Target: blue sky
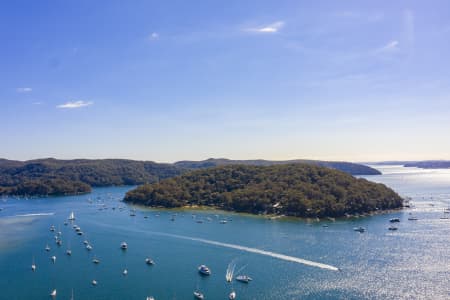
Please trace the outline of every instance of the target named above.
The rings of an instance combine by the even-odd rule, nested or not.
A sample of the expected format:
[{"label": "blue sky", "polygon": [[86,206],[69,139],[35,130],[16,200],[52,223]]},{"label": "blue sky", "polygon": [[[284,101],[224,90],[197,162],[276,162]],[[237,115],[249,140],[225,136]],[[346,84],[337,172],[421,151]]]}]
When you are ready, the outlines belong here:
[{"label": "blue sky", "polygon": [[42,157],[73,158],[125,158],[171,162],[186,159],[204,159],[209,157],[282,159],[301,158],[360,161],[402,159],[450,159],[450,59],[450,3],[445,1],[134,1],[1,1],[0,7],[0,112],[2,127],[0,157],[21,160]]}]

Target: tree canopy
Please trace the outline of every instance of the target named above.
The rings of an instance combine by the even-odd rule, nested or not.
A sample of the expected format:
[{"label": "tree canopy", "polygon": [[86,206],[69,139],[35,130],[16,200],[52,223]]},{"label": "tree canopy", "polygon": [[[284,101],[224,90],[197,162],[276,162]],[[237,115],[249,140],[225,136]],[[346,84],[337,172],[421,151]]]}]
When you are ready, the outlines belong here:
[{"label": "tree canopy", "polygon": [[190,172],[152,184],[145,184],[130,191],[125,196],[124,201],[156,207],[166,207],[170,208],[194,205],[212,206],[227,210],[252,213],[282,214],[303,217],[338,217],[347,214],[363,213],[402,207],[403,199],[391,189],[382,184],[373,183],[364,179],[358,179],[344,172],[314,165],[298,163],[294,164],[265,166],[230,165],[208,168]]}]

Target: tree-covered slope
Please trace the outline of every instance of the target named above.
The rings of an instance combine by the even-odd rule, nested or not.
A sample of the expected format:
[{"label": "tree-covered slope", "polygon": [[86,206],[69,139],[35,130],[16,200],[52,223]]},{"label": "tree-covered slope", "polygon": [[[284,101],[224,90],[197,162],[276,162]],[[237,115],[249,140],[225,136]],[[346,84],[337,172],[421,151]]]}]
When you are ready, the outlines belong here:
[{"label": "tree-covered slope", "polygon": [[265,166],[233,165],[221,166],[189,172],[180,176],[166,179],[156,183],[142,185],[126,194],[124,201],[156,207],[178,207],[192,205],[201,205],[218,207],[227,210],[252,213],[272,213],[306,217],[321,217],[325,216],[336,217],[356,213],[365,213],[380,210],[397,208],[402,206],[402,198],[392,190],[383,185],[356,178],[344,172],[314,165],[298,163],[296,164]]},{"label": "tree-covered slope", "polygon": [[83,159],[73,160],[40,159],[25,162],[0,160],[0,194],[31,195],[52,195],[73,194],[89,192],[92,187],[123,185],[136,185],[156,181],[181,174],[181,170],[173,165],[129,160],[112,159],[98,160],[87,160]]},{"label": "tree-covered slope", "polygon": [[298,159],[294,160],[277,161],[265,160],[231,160],[222,158],[218,159],[211,158],[203,161],[180,161],[175,163],[175,166],[188,169],[196,169],[227,165],[245,165],[266,166],[297,163],[306,163],[331,168],[346,172],[352,175],[379,175],[382,173],[377,170],[368,166],[349,162],[331,161],[307,160]]},{"label": "tree-covered slope", "polygon": [[[176,176],[194,169],[205,168],[218,165],[240,164],[251,165],[269,165],[287,163],[282,161],[251,160],[235,161],[224,159],[212,159],[196,162],[190,161],[178,162],[173,164],[157,163],[149,161],[139,161],[119,159],[105,159],[89,160],[85,159],[67,160],[60,160],[50,158],[26,161],[19,161],[0,159],[0,194],[23,195],[64,195],[90,192],[91,187],[122,185],[136,185],[156,182],[162,179]],[[362,165],[344,162],[305,161],[309,163],[326,166],[344,171],[354,175],[360,175],[379,174],[377,170]],[[306,162],[301,160],[289,162]]]}]

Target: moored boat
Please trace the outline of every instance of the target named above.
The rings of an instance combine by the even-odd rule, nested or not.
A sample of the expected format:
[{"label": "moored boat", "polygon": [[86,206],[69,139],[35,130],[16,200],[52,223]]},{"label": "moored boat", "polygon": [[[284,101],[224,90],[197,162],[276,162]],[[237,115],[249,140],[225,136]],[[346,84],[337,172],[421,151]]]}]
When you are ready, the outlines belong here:
[{"label": "moored boat", "polygon": [[194,298],[202,300],[205,298],[203,294],[202,293],[198,291],[194,291],[193,296],[194,294]]},{"label": "moored boat", "polygon": [[365,228],[360,226],[361,227],[357,227],[353,228],[353,230],[361,233],[365,232]]},{"label": "moored boat", "polygon": [[229,294],[229,299],[232,300],[236,299],[236,293],[237,292],[233,291]]},{"label": "moored boat", "polygon": [[200,265],[198,268],[199,273],[203,275],[209,275],[211,274],[211,270],[205,265]]},{"label": "moored boat", "polygon": [[252,279],[252,278],[247,275],[238,275],[236,278],[236,280],[241,282],[248,283],[253,280]]}]

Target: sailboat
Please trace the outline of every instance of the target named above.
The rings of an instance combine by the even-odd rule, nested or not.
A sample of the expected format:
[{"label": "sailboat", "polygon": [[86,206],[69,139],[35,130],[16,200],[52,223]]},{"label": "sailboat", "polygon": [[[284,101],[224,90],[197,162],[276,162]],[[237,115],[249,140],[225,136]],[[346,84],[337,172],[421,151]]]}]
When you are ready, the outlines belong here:
[{"label": "sailboat", "polygon": [[56,297],[56,295],[57,293],[55,288],[50,294],[51,297]]},{"label": "sailboat", "polygon": [[204,296],[200,291],[196,290],[195,292],[194,290],[194,294],[193,292],[195,298],[198,299],[203,300],[204,298]]},{"label": "sailboat", "polygon": [[54,264],[56,261],[56,256],[52,256],[51,259]]},{"label": "sailboat", "polygon": [[45,248],[45,249],[47,252],[50,251],[50,246],[47,244]]},{"label": "sailboat", "polygon": [[31,268],[33,272],[34,271],[36,270],[35,260],[34,262],[34,258],[33,256]]},{"label": "sailboat", "polygon": [[123,274],[125,277],[128,273],[128,270],[126,269],[124,269]]},{"label": "sailboat", "polygon": [[72,252],[70,248],[71,248],[70,245],[70,240],[69,242],[68,245],[69,243],[67,250],[66,249],[66,254],[69,256],[71,256]]},{"label": "sailboat", "polygon": [[232,300],[236,299],[236,293],[237,292],[233,291],[229,294],[229,299]]},{"label": "sailboat", "polygon": [[68,220],[72,221],[75,220],[74,212],[72,211],[69,216]]}]

